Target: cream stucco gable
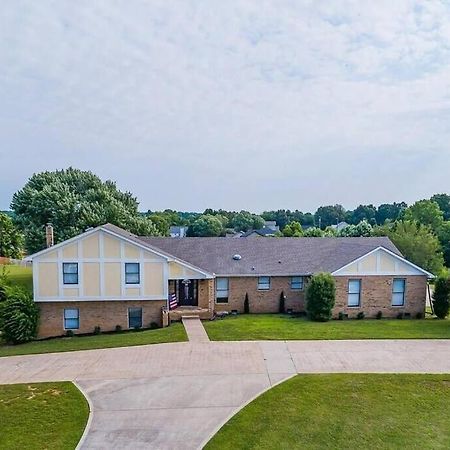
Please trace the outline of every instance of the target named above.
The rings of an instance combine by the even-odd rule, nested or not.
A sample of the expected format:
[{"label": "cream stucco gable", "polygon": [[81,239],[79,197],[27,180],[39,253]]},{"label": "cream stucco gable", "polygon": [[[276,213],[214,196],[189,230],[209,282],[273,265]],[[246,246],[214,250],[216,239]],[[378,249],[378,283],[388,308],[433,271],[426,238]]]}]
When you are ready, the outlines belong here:
[{"label": "cream stucco gable", "polygon": [[425,275],[430,278],[435,277],[431,273],[419,267],[402,257],[382,247],[379,247],[366,254],[333,272],[332,275],[337,276],[346,276],[359,275],[363,276],[372,275],[392,275],[396,276],[421,275]]}]

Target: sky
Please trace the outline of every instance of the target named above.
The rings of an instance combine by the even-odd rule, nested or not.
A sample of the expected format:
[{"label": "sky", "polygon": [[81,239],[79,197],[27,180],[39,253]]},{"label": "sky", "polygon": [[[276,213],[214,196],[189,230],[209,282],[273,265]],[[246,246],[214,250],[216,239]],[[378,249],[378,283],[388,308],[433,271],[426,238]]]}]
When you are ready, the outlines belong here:
[{"label": "sky", "polygon": [[141,210],[173,209],[198,212],[208,208],[258,211],[285,208],[313,211],[320,205],[340,203],[349,210],[361,203],[412,202],[439,192],[450,192],[450,3],[445,1],[382,0],[328,1],[202,0],[122,0],[36,1],[4,0],[0,9],[0,209],[8,209],[12,196],[34,172],[72,167],[93,171],[103,179],[115,180],[120,189],[130,191],[138,198]]}]

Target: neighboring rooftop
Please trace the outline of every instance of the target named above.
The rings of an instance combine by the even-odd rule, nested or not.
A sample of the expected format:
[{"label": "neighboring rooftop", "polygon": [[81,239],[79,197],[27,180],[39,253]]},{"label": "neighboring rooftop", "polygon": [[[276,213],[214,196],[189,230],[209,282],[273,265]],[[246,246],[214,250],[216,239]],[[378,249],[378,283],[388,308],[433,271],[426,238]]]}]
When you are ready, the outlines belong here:
[{"label": "neighboring rooftop", "polygon": [[[387,237],[311,238],[293,238],[237,239],[189,237],[181,239],[150,237],[138,237],[140,241],[190,263],[206,271],[220,275],[306,275],[323,271],[332,272],[373,250],[379,247],[383,247],[402,257],[400,252]],[[241,260],[234,260],[233,255],[241,255]]]}]

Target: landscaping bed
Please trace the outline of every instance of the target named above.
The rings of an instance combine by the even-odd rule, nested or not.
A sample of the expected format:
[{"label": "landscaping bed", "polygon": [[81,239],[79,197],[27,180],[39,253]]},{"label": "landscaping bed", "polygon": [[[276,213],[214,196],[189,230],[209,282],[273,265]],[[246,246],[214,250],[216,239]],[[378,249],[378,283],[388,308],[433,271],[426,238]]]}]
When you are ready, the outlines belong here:
[{"label": "landscaping bed", "polygon": [[321,449],[325,448],[342,449],[450,449],[450,375],[358,374],[322,374],[318,375],[299,375],[268,391],[252,402],[226,423],[207,445],[206,449]]},{"label": "landscaping bed", "polygon": [[219,319],[209,322],[204,322],[205,328],[211,340],[221,341],[238,340],[292,340],[381,339],[424,339],[429,338],[450,339],[450,320],[426,319],[394,319],[332,320],[328,322],[314,322],[302,317],[278,314],[243,314]]},{"label": "landscaping bed", "polygon": [[18,449],[35,450],[50,449],[54,450],[75,448],[83,433],[88,419],[89,408],[86,400],[79,390],[70,382],[0,385],[0,449],[5,450],[14,450]]}]

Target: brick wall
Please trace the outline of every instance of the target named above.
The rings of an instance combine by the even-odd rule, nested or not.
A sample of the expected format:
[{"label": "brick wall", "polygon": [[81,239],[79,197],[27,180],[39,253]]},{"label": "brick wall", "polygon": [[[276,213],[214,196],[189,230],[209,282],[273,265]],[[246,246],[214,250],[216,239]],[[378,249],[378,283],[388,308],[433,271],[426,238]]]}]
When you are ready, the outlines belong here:
[{"label": "brick wall", "polygon": [[205,279],[203,280],[199,280],[198,285],[198,307],[208,309],[213,312],[214,301],[215,295],[215,279]]},{"label": "brick wall", "polygon": [[[397,277],[406,279],[405,302],[404,306],[391,306],[392,294],[392,286],[393,276],[371,276],[359,277],[335,277],[336,285],[336,305],[333,311],[333,315],[337,316],[341,310],[351,318],[355,317],[362,310],[367,318],[375,317],[378,311],[382,311],[383,317],[396,317],[400,312],[409,313],[413,318],[418,313],[424,314],[425,309],[427,282],[426,276],[411,276]],[[361,279],[361,298],[360,307],[347,307],[348,293],[348,283],[349,279],[357,279]]]},{"label": "brick wall", "polygon": [[72,302],[57,301],[53,302],[42,302],[38,303],[40,310],[40,324],[38,337],[44,337],[57,336],[65,334],[63,322],[65,308],[79,308],[80,326],[79,330],[73,330],[74,333],[91,333],[96,326],[100,326],[102,331],[111,331],[115,329],[116,325],[120,325],[124,329],[128,329],[128,308],[133,307],[142,307],[143,326],[148,327],[151,322],[156,322],[161,326],[162,317],[161,308],[167,304],[165,300],[147,301],[94,301]]},{"label": "brick wall", "polygon": [[248,293],[250,310],[251,313],[275,313],[279,311],[279,303],[280,295],[283,290],[286,297],[285,306],[286,309],[291,309],[295,312],[304,311],[304,290],[292,290],[290,285],[291,277],[271,277],[271,287],[269,291],[258,290],[258,277],[229,277],[229,292],[228,303],[215,303],[215,311],[227,311],[236,310],[240,312],[244,312],[244,304],[245,294]]}]

